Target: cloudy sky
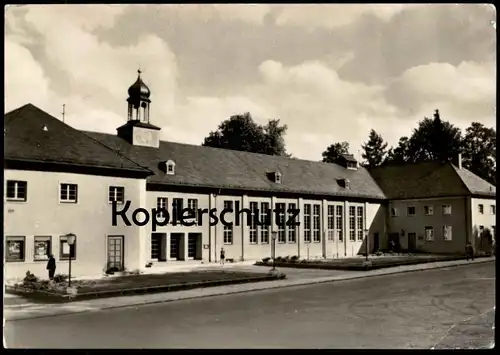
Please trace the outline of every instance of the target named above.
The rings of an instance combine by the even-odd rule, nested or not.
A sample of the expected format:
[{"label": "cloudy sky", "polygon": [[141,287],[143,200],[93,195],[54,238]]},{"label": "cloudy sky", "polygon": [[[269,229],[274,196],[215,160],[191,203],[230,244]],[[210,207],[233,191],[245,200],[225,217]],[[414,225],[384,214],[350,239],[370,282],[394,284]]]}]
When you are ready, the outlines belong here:
[{"label": "cloudy sky", "polygon": [[464,129],[474,120],[495,128],[496,78],[496,13],[493,7],[486,5],[205,5],[35,5],[11,6],[6,8],[5,75],[5,112],[30,102],[57,117],[61,117],[62,105],[66,105],[66,122],[75,128],[112,133],[125,122],[127,89],[136,80],[138,66],[143,72],[143,78],[152,91],[151,123],[162,127],[162,139],[197,144],[223,120],[234,114],[250,112],[257,122],[266,123],[268,119],[278,118],[288,126],[286,141],[288,151],[298,158],[320,160],[321,154],[330,143],[347,140],[351,145],[351,150],[355,155],[373,127],[391,144],[396,144],[400,136],[409,135],[419,121],[439,107],[443,118]]}]

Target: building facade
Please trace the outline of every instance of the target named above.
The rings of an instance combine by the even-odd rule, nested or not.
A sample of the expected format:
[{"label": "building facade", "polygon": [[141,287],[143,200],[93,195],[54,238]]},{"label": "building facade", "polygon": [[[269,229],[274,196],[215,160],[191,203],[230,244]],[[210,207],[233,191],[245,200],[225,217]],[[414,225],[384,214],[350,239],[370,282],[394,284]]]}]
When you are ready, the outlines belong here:
[{"label": "building facade", "polygon": [[[390,237],[396,233],[403,248],[434,252],[463,252],[465,239],[473,237],[475,227],[494,227],[494,216],[485,214],[494,210],[494,191],[485,196],[483,186],[474,194],[462,193],[454,196],[401,194],[395,196],[390,177],[380,180],[380,172],[372,173],[358,165],[351,155],[340,165],[161,141],[159,128],[150,123],[150,90],[141,79],[140,74],[128,92],[128,121],[113,134],[77,131],[30,104],[5,115],[4,135],[5,139],[4,204],[5,278],[20,278],[28,271],[43,277],[48,256],[53,253],[57,262],[57,272],[66,273],[68,260],[72,254],[72,275],[79,277],[103,274],[108,269],[143,270],[147,267],[158,267],[187,262],[218,263],[221,249],[225,250],[226,258],[236,261],[257,260],[271,256],[272,236],[276,235],[276,256],[297,256],[302,259],[343,258],[387,248]],[[68,246],[65,237],[69,232],[77,235],[75,246]],[[476,181],[464,168],[464,178]],[[451,238],[437,242],[439,233]]]}]

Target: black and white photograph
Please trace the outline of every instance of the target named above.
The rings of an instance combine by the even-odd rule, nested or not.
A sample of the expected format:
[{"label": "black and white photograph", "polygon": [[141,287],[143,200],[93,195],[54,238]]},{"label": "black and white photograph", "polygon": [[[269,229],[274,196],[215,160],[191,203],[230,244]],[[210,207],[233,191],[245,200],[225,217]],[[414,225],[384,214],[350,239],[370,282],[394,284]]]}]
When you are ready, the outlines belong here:
[{"label": "black and white photograph", "polygon": [[496,191],[496,7],[491,4],[360,4],[352,3],[236,4],[4,4],[4,71],[3,346],[8,349],[321,349],[494,349],[495,343]]}]

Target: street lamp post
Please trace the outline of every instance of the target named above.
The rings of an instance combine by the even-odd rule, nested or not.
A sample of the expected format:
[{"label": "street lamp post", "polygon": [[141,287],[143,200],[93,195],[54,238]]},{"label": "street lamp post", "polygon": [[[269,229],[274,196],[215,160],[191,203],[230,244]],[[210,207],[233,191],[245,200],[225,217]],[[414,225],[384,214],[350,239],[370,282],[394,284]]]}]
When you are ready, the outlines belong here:
[{"label": "street lamp post", "polygon": [[364,232],[365,232],[366,246],[366,261],[368,261],[369,246],[368,229],[365,229]]},{"label": "street lamp post", "polygon": [[272,236],[272,251],[273,263],[273,267],[272,271],[274,272],[275,271],[275,267],[276,251],[276,244],[277,232],[275,231],[273,231],[271,232]]},{"label": "street lamp post", "polygon": [[72,247],[74,244],[76,236],[73,234],[71,233],[66,236],[67,238],[67,243],[69,247],[69,276],[68,287],[71,287],[71,261],[73,256],[72,253]]}]

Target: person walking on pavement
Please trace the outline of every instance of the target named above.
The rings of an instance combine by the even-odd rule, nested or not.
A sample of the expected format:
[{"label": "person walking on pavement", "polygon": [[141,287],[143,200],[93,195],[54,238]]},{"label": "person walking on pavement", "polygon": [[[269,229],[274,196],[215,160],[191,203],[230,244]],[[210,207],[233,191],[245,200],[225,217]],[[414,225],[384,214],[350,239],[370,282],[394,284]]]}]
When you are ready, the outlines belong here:
[{"label": "person walking on pavement", "polygon": [[51,253],[46,267],[49,272],[49,279],[52,280],[53,280],[56,268],[56,262],[54,257]]},{"label": "person walking on pavement", "polygon": [[221,248],[220,255],[220,264],[223,265],[224,265],[225,259],[225,253],[224,248]]}]

